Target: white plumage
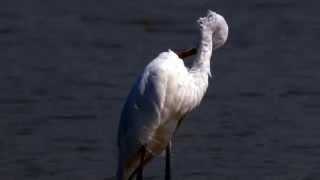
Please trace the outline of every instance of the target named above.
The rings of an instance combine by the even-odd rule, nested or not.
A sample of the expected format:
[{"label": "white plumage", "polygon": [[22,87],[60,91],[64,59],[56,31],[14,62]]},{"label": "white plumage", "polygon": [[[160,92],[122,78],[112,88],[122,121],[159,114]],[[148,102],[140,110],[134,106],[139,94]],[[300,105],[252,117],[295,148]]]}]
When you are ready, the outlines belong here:
[{"label": "white plumage", "polygon": [[210,62],[212,50],[217,48],[223,45],[227,38],[228,32],[228,27],[223,17],[216,13],[209,11],[207,16],[198,20],[200,27],[201,35],[201,39],[196,58],[190,70],[185,66],[183,60],[178,57],[173,51],[163,52],[146,66],[143,72],[135,83],[127,99],[122,111],[119,127],[118,136],[119,157],[118,172],[117,176],[119,180],[127,180],[132,173],[138,168],[141,155],[141,149],[145,147],[146,153],[144,158],[145,164],[155,156],[160,154],[165,150],[181,121],[185,115],[199,105],[208,87],[208,79],[210,75]]}]

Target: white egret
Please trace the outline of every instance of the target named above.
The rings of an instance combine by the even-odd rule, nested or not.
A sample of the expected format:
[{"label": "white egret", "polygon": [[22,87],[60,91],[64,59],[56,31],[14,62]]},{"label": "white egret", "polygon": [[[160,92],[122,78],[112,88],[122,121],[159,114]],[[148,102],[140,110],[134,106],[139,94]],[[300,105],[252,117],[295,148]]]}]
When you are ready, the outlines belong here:
[{"label": "white egret", "polygon": [[208,79],[211,75],[210,66],[212,51],[222,46],[228,38],[228,26],[224,18],[220,15],[209,10],[207,16],[199,18],[198,22],[200,29],[201,40],[197,49],[182,53],[180,57],[187,56],[196,51],[196,57],[191,68],[187,68],[182,60],[177,54],[170,50],[163,52],[146,66],[143,72],[139,77],[128,96],[121,115],[118,132],[118,159],[117,180],[126,180],[131,179],[135,176],[140,180],[142,180],[142,174],[144,166],[154,157],[166,151],[166,163],[165,176],[166,180],[171,179],[170,154],[171,139],[175,132],[186,115],[199,105],[208,87]]}]

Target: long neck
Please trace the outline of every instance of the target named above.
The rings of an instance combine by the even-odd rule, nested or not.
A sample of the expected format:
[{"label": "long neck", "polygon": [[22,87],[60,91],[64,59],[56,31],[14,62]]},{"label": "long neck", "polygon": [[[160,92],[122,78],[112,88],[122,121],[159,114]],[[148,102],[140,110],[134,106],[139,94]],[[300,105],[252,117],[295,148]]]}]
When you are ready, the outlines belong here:
[{"label": "long neck", "polygon": [[212,31],[205,28],[202,28],[201,31],[201,40],[198,49],[196,59],[195,59],[191,68],[191,71],[196,72],[206,73],[209,75],[211,75],[210,68],[210,63],[212,52]]}]

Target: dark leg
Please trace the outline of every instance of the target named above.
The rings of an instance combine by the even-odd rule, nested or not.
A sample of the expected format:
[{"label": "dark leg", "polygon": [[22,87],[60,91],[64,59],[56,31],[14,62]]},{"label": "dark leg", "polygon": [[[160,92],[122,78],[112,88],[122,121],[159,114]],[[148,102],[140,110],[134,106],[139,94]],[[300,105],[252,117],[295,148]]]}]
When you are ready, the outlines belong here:
[{"label": "dark leg", "polygon": [[166,148],[166,160],[165,175],[165,180],[171,180],[171,169],[170,156],[171,146],[171,142],[169,142],[168,146]]},{"label": "dark leg", "polygon": [[143,180],[143,166],[145,154],[145,148],[142,148],[141,158],[139,167],[137,176],[137,180]]}]

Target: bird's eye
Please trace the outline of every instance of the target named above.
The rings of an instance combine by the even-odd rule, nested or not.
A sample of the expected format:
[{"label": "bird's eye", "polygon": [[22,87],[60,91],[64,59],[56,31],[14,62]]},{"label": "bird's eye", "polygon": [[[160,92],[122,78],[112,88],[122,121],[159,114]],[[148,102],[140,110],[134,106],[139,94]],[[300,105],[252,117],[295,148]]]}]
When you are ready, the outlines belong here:
[{"label": "bird's eye", "polygon": [[208,17],[209,20],[212,21],[214,20],[214,15],[212,14],[211,13]]}]

